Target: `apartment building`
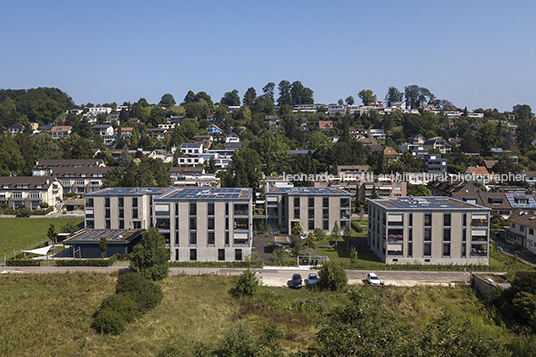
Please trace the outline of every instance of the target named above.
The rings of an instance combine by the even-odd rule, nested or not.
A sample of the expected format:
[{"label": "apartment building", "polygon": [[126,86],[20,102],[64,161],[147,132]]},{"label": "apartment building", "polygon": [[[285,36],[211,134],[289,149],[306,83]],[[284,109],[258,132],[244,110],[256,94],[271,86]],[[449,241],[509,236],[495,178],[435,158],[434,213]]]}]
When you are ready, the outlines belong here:
[{"label": "apartment building", "polygon": [[426,264],[489,264],[489,227],[490,209],[484,207],[448,197],[398,197],[375,199],[369,200],[368,209],[369,224],[368,245],[372,250],[384,263],[391,264],[417,263]]},{"label": "apartment building", "polygon": [[171,251],[171,260],[184,261],[229,261],[242,260],[251,254],[253,232],[252,197],[252,189],[248,188],[161,188],[108,188],[85,196],[86,228],[97,229],[145,229],[151,226],[157,227],[164,236]]},{"label": "apartment building", "polygon": [[536,254],[536,236],[535,232],[536,228],[536,215],[532,214],[524,214],[522,215],[513,217],[508,220],[510,224],[509,228],[503,233],[504,238],[512,241],[526,249],[530,251],[531,253]]},{"label": "apartment building", "polygon": [[366,199],[371,199],[374,195],[374,191],[377,196],[382,197],[386,196],[399,197],[406,196],[407,192],[407,182],[402,181],[398,181],[385,177],[386,178],[379,177],[372,180],[367,180],[360,183],[359,190],[359,199],[363,200]]},{"label": "apartment building", "polygon": [[37,177],[33,176],[8,176],[4,177],[0,177],[0,204],[7,204],[10,209],[18,209],[23,206],[31,210],[41,209],[39,205],[42,201],[50,206],[54,206],[62,200],[63,194],[63,186],[54,177],[48,176]]},{"label": "apartment building", "polygon": [[103,160],[99,159],[73,159],[69,160],[57,159],[51,159],[47,160],[38,160],[32,169],[32,176],[51,176],[58,179],[61,183],[63,187],[63,193],[73,193],[82,194],[99,190],[101,189],[105,173],[112,169],[111,167],[106,167]]},{"label": "apartment building", "polygon": [[331,231],[336,221],[342,232],[346,225],[350,224],[351,206],[350,204],[351,194],[339,188],[327,187],[265,187],[266,205],[266,223],[271,226],[272,231],[278,231],[282,233],[290,233],[295,224],[300,223],[305,232],[312,232],[316,228],[320,228],[327,232]]}]

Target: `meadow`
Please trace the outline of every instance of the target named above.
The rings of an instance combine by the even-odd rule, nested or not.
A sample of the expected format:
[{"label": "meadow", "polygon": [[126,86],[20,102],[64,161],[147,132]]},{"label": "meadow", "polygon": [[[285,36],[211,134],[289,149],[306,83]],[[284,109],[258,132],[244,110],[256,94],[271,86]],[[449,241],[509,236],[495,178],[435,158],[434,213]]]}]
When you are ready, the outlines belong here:
[{"label": "meadow", "polygon": [[0,218],[0,254],[7,253],[8,258],[12,257],[14,248],[17,251],[23,249],[31,249],[42,245],[48,240],[47,233],[50,224],[54,224],[56,232],[59,232],[61,227],[70,221],[76,225],[83,223],[83,218],[39,218]]},{"label": "meadow", "polygon": [[[261,292],[255,297],[235,298],[229,293],[233,286],[233,278],[225,276],[171,276],[158,283],[163,289],[164,299],[160,305],[127,326],[126,331],[117,336],[99,334],[91,328],[92,316],[103,299],[114,291],[116,276],[104,274],[77,273],[73,274],[7,274],[0,276],[0,312],[3,323],[0,339],[0,355],[35,356],[131,356],[135,355],[154,356],[166,346],[177,346],[187,355],[192,355],[196,344],[201,342],[211,349],[217,348],[225,332],[241,319],[246,319],[250,322],[254,338],[259,337],[263,328],[274,324],[285,336],[281,346],[287,351],[303,350],[312,345],[320,322],[325,322],[330,311],[349,302],[349,295],[344,292],[320,292],[308,289],[294,290],[279,288],[262,287]],[[370,288],[386,308],[400,316],[404,323],[423,326],[445,311],[467,318],[496,338],[507,340],[514,338],[504,327],[495,325],[489,314],[478,300],[470,287],[386,287]]]}]

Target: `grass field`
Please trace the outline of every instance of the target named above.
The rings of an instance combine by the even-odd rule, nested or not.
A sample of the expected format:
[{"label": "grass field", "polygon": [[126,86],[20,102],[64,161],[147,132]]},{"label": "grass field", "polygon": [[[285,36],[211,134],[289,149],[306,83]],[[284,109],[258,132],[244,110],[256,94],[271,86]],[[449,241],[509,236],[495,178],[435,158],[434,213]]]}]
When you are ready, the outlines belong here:
[{"label": "grass field", "polygon": [[[312,343],[320,321],[326,321],[326,312],[349,302],[347,293],[318,292],[305,289],[297,290],[263,287],[258,297],[237,299],[232,297],[229,292],[233,285],[233,278],[224,276],[175,276],[158,283],[164,290],[164,299],[160,305],[129,325],[124,333],[118,336],[100,335],[91,328],[92,316],[103,299],[115,290],[115,275],[77,273],[68,274],[0,275],[0,310],[2,318],[2,332],[0,336],[0,356],[154,356],[164,347],[170,345],[178,346],[187,357],[193,355],[195,342],[202,341],[212,349],[216,348],[224,333],[240,319],[245,318],[250,321],[254,337],[258,337],[262,328],[268,324],[275,324],[286,335],[282,345],[288,352],[302,350]],[[372,291],[387,308],[401,317],[405,323],[424,326],[443,311],[470,318],[477,325],[487,329],[490,335],[499,338],[508,339],[513,337],[503,327],[495,325],[469,287],[382,287],[376,289],[364,286]]]},{"label": "grass field", "polygon": [[6,252],[9,258],[13,255],[13,248],[17,251],[23,249],[30,249],[39,245],[48,240],[46,233],[51,223],[55,225],[56,232],[59,232],[60,228],[68,222],[72,222],[77,225],[83,222],[83,218],[0,218],[0,252],[3,260],[3,253]]}]

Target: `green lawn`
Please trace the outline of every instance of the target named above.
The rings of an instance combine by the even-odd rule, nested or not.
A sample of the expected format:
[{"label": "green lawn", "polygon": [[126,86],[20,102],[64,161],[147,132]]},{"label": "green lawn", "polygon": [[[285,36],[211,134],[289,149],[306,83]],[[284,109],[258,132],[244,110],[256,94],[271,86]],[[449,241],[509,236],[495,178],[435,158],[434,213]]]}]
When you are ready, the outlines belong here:
[{"label": "green lawn", "polygon": [[9,258],[13,255],[13,248],[17,251],[23,249],[31,249],[44,243],[48,239],[46,234],[50,224],[54,224],[56,232],[59,232],[61,228],[68,222],[72,222],[77,225],[83,222],[83,218],[0,218],[0,252],[3,260],[3,253],[6,252]]}]

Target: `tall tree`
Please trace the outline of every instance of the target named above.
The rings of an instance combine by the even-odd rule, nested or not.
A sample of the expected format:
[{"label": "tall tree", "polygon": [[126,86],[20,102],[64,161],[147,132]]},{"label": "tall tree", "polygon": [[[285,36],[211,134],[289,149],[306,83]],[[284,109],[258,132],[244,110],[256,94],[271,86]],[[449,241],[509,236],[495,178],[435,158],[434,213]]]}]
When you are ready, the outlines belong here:
[{"label": "tall tree", "polygon": [[277,101],[278,101],[278,105],[281,106],[285,104],[291,104],[292,99],[290,89],[291,91],[291,86],[290,82],[286,80],[282,80],[278,85],[279,97]]},{"label": "tall tree", "polygon": [[238,94],[238,90],[234,88],[234,90],[225,93],[223,97],[221,98],[220,103],[220,104],[224,104],[228,106],[239,106],[240,104],[240,98]]},{"label": "tall tree", "polygon": [[375,103],[377,101],[377,97],[370,89],[366,90],[364,89],[358,93],[359,98],[362,100],[363,105],[367,105]]},{"label": "tall tree", "polygon": [[393,102],[399,102],[403,100],[404,95],[405,94],[401,92],[395,87],[389,87],[389,88],[385,97],[385,101],[388,107],[391,107]]},{"label": "tall tree", "polygon": [[138,273],[147,279],[155,280],[162,280],[168,275],[169,267],[170,252],[166,245],[164,235],[160,234],[157,228],[152,227],[143,233],[141,242],[134,246],[134,249],[130,259],[130,269],[133,271]]},{"label": "tall tree", "polygon": [[351,106],[355,104],[355,101],[353,96],[351,95],[345,99],[346,103],[346,104]]},{"label": "tall tree", "polygon": [[160,101],[158,105],[161,106],[167,107],[171,107],[176,105],[176,102],[172,94],[167,93],[162,96]]},{"label": "tall tree", "polygon": [[271,99],[273,103],[274,101],[275,83],[271,82],[268,82],[263,88],[263,93],[268,95]]},{"label": "tall tree", "polygon": [[254,103],[257,96],[256,93],[255,89],[253,87],[249,87],[251,88],[248,88],[244,95],[243,100],[243,105],[249,106],[249,107],[253,106]]}]

